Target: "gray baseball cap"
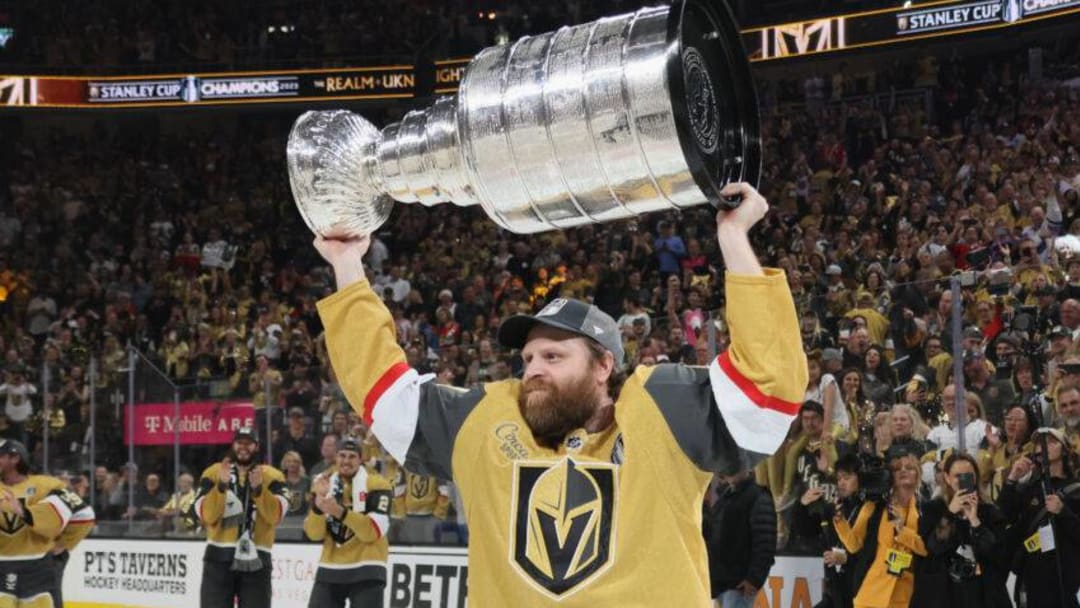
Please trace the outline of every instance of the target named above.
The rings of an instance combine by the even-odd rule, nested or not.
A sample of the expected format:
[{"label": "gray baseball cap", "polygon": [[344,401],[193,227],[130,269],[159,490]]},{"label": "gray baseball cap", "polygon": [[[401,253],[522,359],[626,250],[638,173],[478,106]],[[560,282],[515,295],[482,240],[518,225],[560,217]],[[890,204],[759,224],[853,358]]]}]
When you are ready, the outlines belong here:
[{"label": "gray baseball cap", "polygon": [[0,439],[0,454],[7,455],[20,456],[20,462],[17,469],[23,474],[29,473],[30,467],[30,457],[29,452],[24,444],[18,441],[11,439]]},{"label": "gray baseball cap", "polygon": [[13,439],[0,439],[0,454],[19,456],[23,462],[29,464],[29,453],[24,444]]},{"label": "gray baseball cap", "polygon": [[615,320],[597,307],[578,300],[566,298],[558,298],[548,304],[534,316],[526,315],[516,315],[506,319],[500,326],[497,335],[499,343],[508,348],[520,349],[524,347],[529,333],[538,323],[576,334],[591,339],[613,354],[617,369],[622,368],[624,361],[624,351],[619,330]]}]

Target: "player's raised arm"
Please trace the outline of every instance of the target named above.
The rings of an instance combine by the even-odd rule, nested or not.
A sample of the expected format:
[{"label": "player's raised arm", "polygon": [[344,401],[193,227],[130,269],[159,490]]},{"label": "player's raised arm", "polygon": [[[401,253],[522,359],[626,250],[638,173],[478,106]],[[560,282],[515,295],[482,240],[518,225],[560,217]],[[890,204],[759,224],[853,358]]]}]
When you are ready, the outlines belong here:
[{"label": "player's raised arm", "polygon": [[392,316],[365,278],[362,261],[370,243],[370,237],[336,240],[317,237],[314,245],[335,270],[338,292],[318,302],[318,310],[324,325],[328,354],[341,387],[353,408],[357,410],[385,448],[395,459],[414,469],[445,479],[451,479],[450,460],[453,439],[466,415],[481,399],[482,391],[467,392],[437,385],[409,366],[404,353],[398,344]]},{"label": "player's raised arm", "polygon": [[808,374],[794,302],[783,270],[761,268],[749,241],[748,232],[768,211],[768,203],[750,184],[738,183],[726,186],[721,194],[741,197],[742,204],[734,210],[717,212],[717,237],[727,271],[725,278],[727,318],[731,339],[731,348],[710,363],[710,381],[725,424],[738,445],[743,449],[765,455],[772,454],[783,441],[802,401]]},{"label": "player's raised arm", "polygon": [[[653,368],[639,367],[629,382],[642,385],[656,403],[683,454],[701,470],[730,473],[753,466],[759,460],[775,452],[784,439],[802,401],[808,374],[793,300],[783,271],[761,268],[746,233],[765,214],[769,206],[756,190],[746,184],[731,184],[723,193],[743,199],[738,209],[719,212],[717,234],[727,272],[725,279],[727,319],[731,337],[730,348],[708,363],[707,368],[662,364]],[[694,478],[687,478],[685,487],[696,487]]]}]

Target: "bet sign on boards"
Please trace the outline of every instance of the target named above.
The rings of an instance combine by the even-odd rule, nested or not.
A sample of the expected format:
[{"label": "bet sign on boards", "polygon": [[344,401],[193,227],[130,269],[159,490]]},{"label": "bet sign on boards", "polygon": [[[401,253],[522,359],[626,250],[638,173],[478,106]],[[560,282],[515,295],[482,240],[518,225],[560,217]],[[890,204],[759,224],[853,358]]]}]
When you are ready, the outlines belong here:
[{"label": "bet sign on boards", "polygon": [[[147,540],[111,540],[90,538],[81,543],[71,555],[64,577],[65,606],[69,608],[173,608],[198,605],[205,544],[201,541],[169,539]],[[385,599],[385,608],[462,608],[466,607],[467,557],[464,548],[408,546],[391,548]],[[821,599],[823,568],[820,558],[778,557],[767,582],[755,601],[754,608],[810,608]],[[280,543],[274,547],[272,580],[273,608],[307,608],[317,566],[320,544]]]}]

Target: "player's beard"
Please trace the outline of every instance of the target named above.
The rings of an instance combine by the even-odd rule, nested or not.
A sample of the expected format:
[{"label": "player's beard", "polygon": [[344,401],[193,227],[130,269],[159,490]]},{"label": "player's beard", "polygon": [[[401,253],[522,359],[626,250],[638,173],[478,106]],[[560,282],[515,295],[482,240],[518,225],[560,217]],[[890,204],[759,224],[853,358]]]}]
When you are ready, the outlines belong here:
[{"label": "player's beard", "polygon": [[539,378],[534,378],[523,382],[518,400],[519,410],[529,426],[536,441],[539,445],[552,449],[556,449],[568,432],[583,427],[598,407],[598,398],[591,373],[585,373],[579,378],[572,380],[566,386],[561,387]]},{"label": "player's beard", "polygon": [[231,455],[231,459],[238,465],[244,467],[248,467],[255,463],[255,461],[257,454],[257,448],[249,451],[245,451],[243,457],[236,450],[230,449]]}]

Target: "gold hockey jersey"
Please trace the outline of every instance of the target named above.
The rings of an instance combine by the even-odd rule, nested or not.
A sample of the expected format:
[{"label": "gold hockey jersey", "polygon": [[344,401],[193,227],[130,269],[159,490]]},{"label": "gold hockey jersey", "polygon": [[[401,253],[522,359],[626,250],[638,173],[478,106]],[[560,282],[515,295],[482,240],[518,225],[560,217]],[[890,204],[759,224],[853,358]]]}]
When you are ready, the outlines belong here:
[{"label": "gold hockey jersey", "polygon": [[588,606],[707,606],[711,604],[706,552],[701,533],[701,505],[712,471],[730,473],[749,468],[780,446],[799,407],[808,375],[792,298],[782,271],[768,270],[764,276],[727,275],[726,282],[731,348],[704,368],[670,364],[638,368],[626,382],[615,404],[615,423],[600,433],[574,431],[555,450],[538,445],[517,406],[519,380],[493,382],[468,392],[438,385],[409,368],[395,338],[392,317],[364,280],[318,302],[331,360],[345,393],[390,454],[417,473],[453,480],[459,487],[470,532],[468,602],[477,607]]},{"label": "gold hockey jersey", "polygon": [[[207,561],[229,562],[233,559],[244,516],[243,505],[249,488],[246,475],[241,473],[236,487],[239,493],[219,487],[219,475],[220,463],[214,463],[204,471],[200,479],[198,492],[192,508],[206,530],[207,548],[204,557]],[[251,498],[255,517],[252,538],[258,551],[269,553],[274,543],[276,528],[288,510],[288,494],[283,475],[278,469],[267,465],[256,465],[262,468],[262,487],[258,495]]]},{"label": "gold hockey jersey", "polygon": [[[342,478],[339,502],[345,509],[345,515],[340,521],[329,518],[316,507],[313,498],[311,508],[304,521],[304,531],[309,540],[323,542],[316,581],[328,583],[351,583],[364,580],[386,580],[386,564],[388,557],[388,541],[386,536],[389,526],[389,512],[391,507],[392,491],[390,482],[361,466],[352,480]],[[331,470],[326,473],[333,479],[336,471]]]},{"label": "gold hockey jersey", "polygon": [[9,512],[0,512],[0,555],[2,559],[29,560],[42,558],[49,553],[58,542],[67,549],[71,549],[91,531],[95,520],[92,508],[76,494],[67,488],[65,483],[58,478],[42,475],[30,475],[23,482],[10,486],[0,483],[0,490],[9,491],[23,503],[24,517],[20,518]]},{"label": "gold hockey jersey", "polygon": [[449,491],[446,484],[431,476],[413,473],[400,468],[395,483],[392,515],[396,518],[402,518],[408,516],[434,516],[439,519],[446,519],[449,507]]}]

